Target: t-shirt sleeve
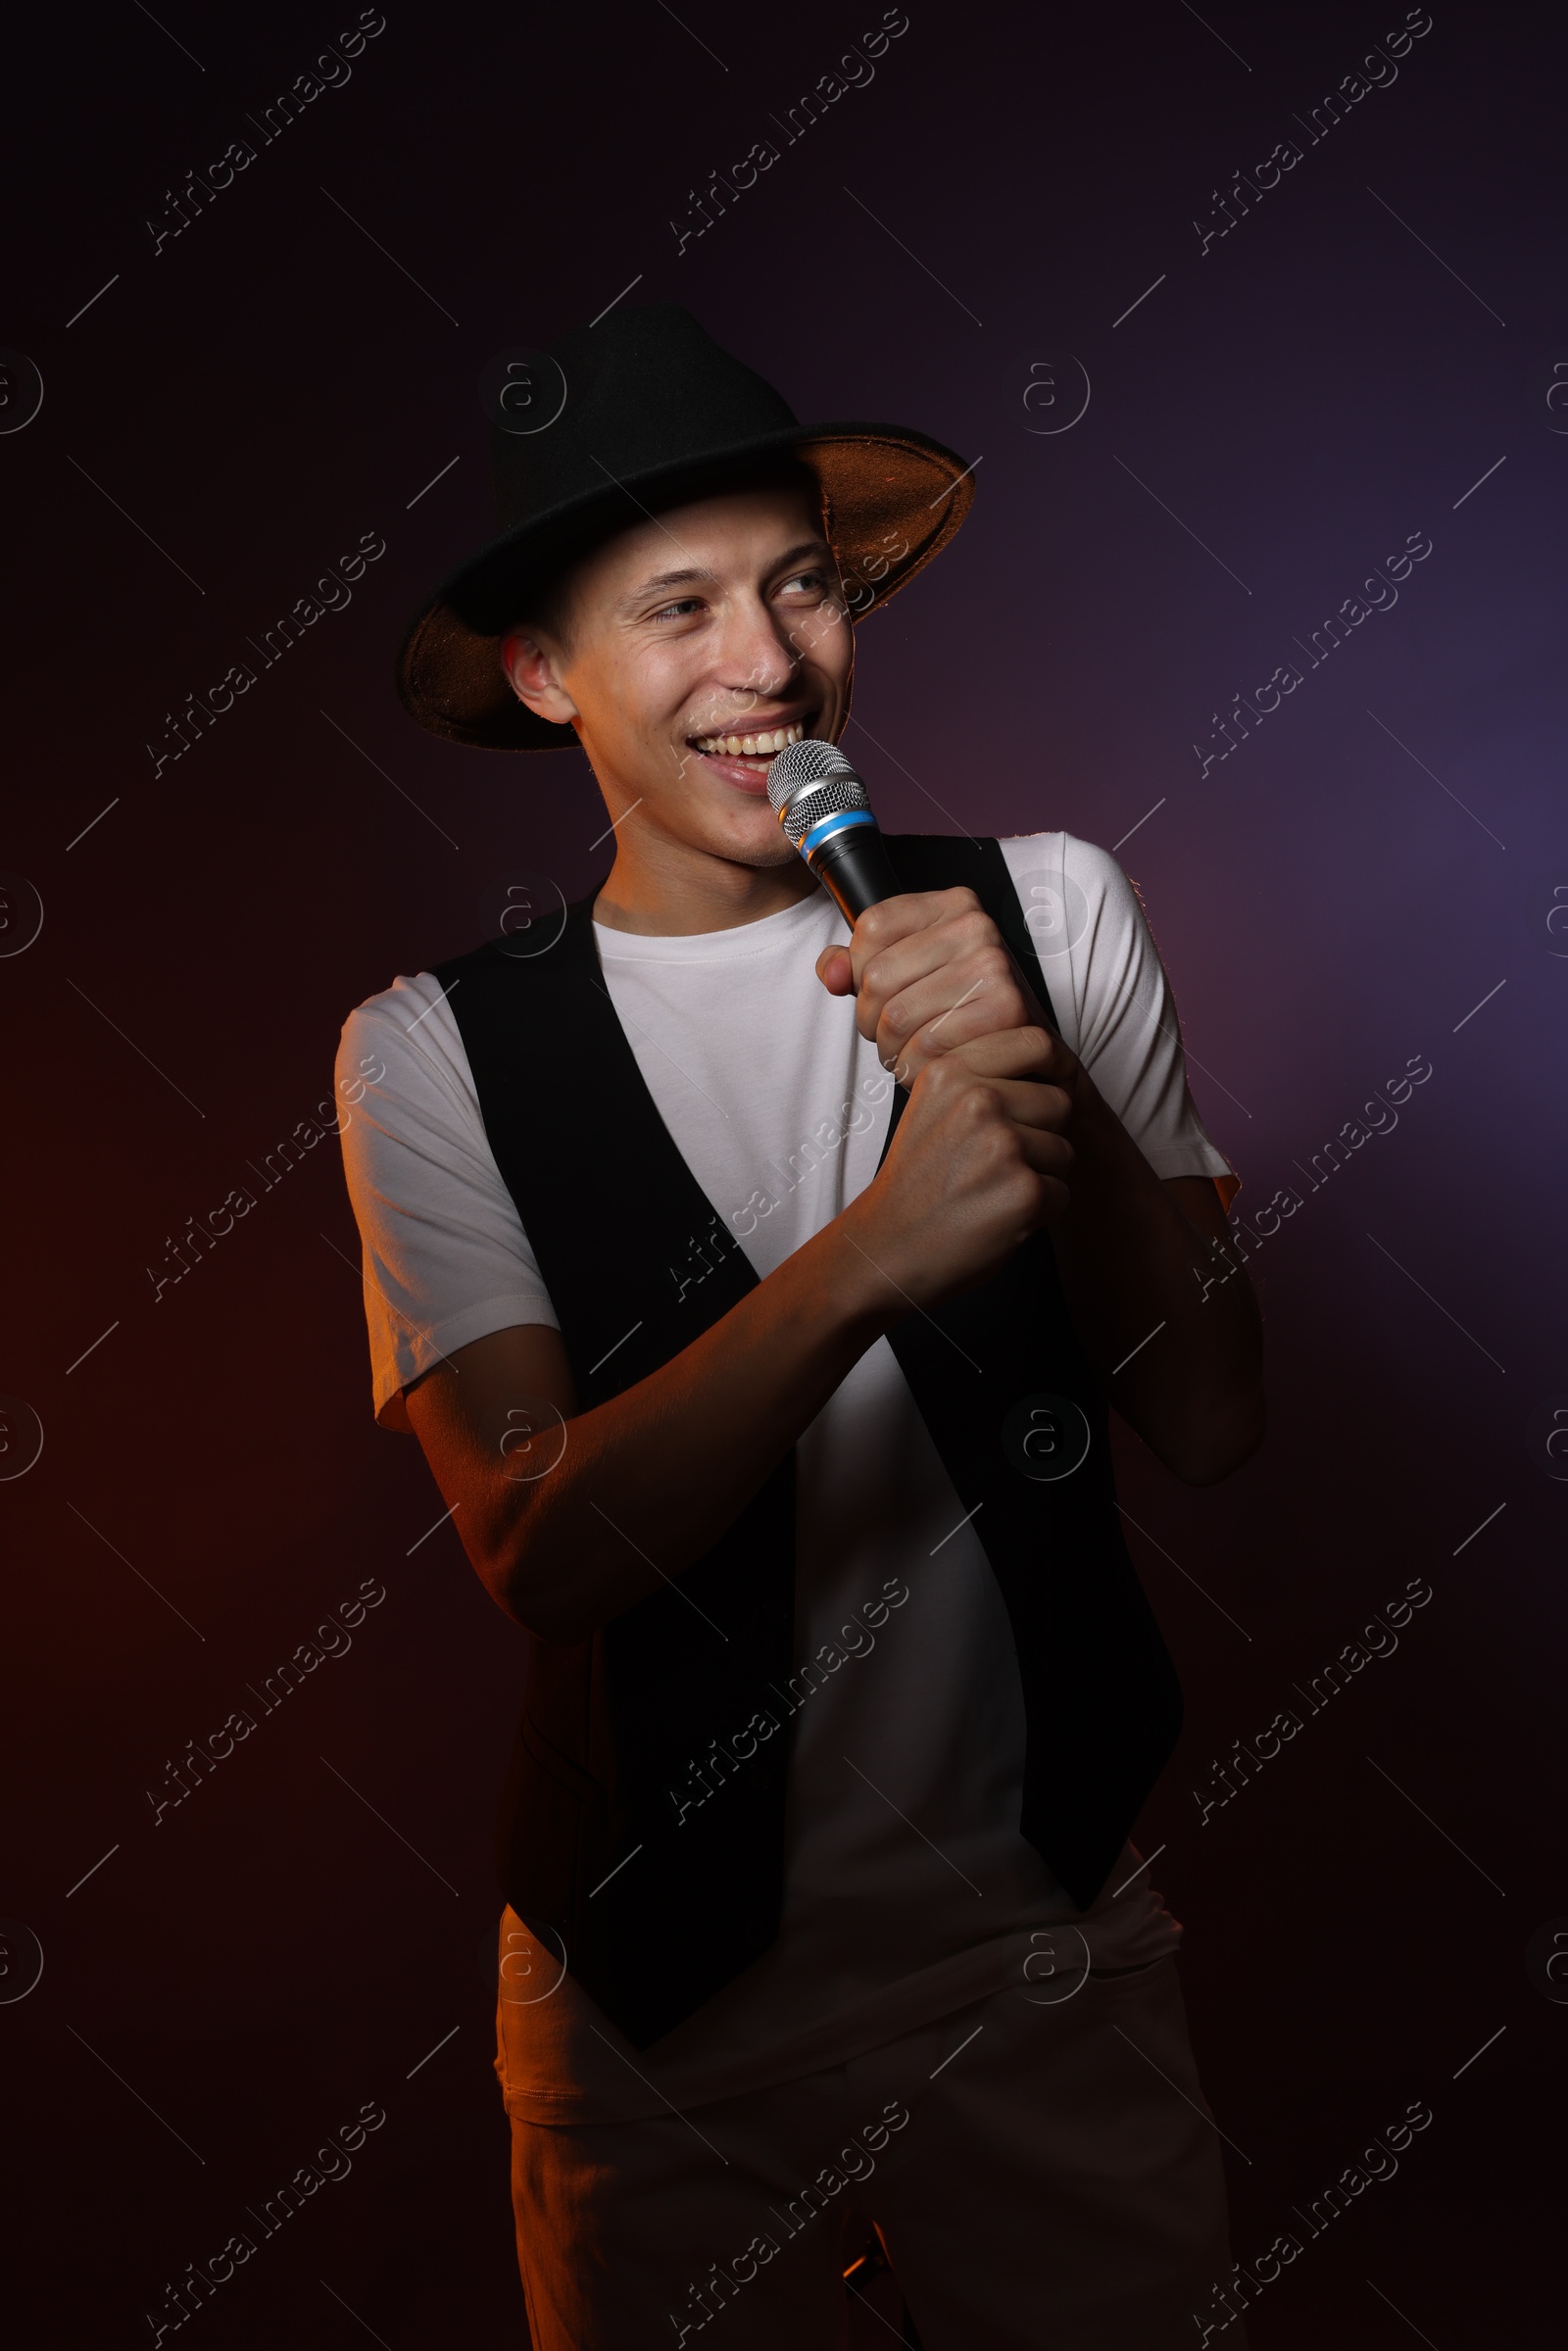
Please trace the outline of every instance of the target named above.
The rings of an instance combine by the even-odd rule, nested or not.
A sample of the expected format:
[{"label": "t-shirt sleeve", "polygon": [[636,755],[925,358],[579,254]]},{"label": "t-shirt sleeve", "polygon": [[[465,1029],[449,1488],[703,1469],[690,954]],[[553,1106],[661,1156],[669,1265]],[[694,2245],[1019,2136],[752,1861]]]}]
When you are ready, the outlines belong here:
[{"label": "t-shirt sleeve", "polygon": [[443,1358],[474,1339],[513,1325],[560,1325],[520,1221],[492,1155],[459,1030],[432,974],[404,977],[352,1012],[343,1026],[335,1069],[337,1102],[348,1112],[341,1137],[347,1187],[361,1236],[365,1308],[369,1341],[374,1413],[379,1424],[412,1434],[402,1390]]},{"label": "t-shirt sleeve", "polygon": [[1211,1176],[1226,1209],[1240,1187],[1238,1174],[1210,1138],[1192,1100],[1173,994],[1135,888],[1111,854],[1058,831],[1005,840],[1001,845],[1035,944],[1063,1040],[1076,1054],[1160,1178]]}]

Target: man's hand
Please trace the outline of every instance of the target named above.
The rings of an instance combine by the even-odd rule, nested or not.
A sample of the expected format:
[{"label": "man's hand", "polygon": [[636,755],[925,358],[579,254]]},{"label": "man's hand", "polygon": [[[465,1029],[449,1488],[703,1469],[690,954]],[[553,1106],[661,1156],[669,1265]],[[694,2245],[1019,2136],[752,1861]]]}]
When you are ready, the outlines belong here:
[{"label": "man's hand", "polygon": [[[1027,1027],[1045,1029],[1045,1015],[1004,945],[1001,933],[970,888],[957,887],[941,892],[904,895],[868,908],[856,923],[849,946],[825,950],[815,967],[830,994],[858,993],[857,1025],[861,1035],[875,1042],[882,1062],[906,1088],[939,1055],[983,1037]],[[1071,1092],[1079,1067],[1075,1057],[1053,1037],[1049,1063],[1037,1073]]]},{"label": "man's hand", "polygon": [[1016,1027],[936,1054],[913,1080],[907,1105],[879,1173],[837,1221],[862,1256],[910,1303],[926,1307],[974,1287],[997,1271],[1035,1230],[1060,1219],[1068,1211],[1073,1150],[1061,1132],[1072,1107],[1067,1094],[1055,1083],[1041,1083],[1054,1041],[1044,1028]]}]

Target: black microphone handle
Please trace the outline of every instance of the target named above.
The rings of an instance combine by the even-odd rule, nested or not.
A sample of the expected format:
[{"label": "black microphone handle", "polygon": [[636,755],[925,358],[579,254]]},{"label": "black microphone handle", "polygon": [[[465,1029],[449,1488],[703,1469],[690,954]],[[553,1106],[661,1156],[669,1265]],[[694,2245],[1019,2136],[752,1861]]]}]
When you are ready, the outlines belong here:
[{"label": "black microphone handle", "polygon": [[808,860],[812,870],[838,905],[851,928],[865,908],[904,892],[879,830],[873,823],[851,826],[830,838]]}]

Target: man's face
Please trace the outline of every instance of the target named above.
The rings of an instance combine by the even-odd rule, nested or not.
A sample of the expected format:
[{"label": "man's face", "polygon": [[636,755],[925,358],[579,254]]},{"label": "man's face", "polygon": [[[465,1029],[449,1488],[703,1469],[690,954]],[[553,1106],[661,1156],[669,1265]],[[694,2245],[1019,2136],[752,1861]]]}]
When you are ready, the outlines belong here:
[{"label": "man's face", "polygon": [[619,536],[579,564],[570,582],[569,650],[525,627],[505,638],[502,661],[521,697],[544,716],[574,723],[614,817],[640,803],[634,819],[690,848],[752,866],[787,863],[796,855],[768,806],[764,781],[773,753],[805,735],[836,741],[848,716],[854,635],[818,512],[808,496],[778,488],[727,493],[670,511]]}]

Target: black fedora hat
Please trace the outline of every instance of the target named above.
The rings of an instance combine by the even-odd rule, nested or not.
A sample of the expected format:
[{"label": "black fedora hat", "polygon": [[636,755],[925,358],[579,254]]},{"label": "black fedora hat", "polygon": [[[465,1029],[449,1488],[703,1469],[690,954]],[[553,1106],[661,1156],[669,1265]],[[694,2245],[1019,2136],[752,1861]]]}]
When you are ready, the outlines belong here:
[{"label": "black fedora hat", "polygon": [[955,453],[910,427],[842,421],[804,427],[775,388],[719,346],[684,308],[667,304],[620,308],[513,370],[493,399],[490,448],[500,535],[440,581],[409,626],[397,660],[396,686],[409,714],[438,736],[483,749],[539,750],[576,747],[575,730],[540,719],[516,699],[500,665],[500,637],[521,615],[526,599],[592,544],[692,492],[719,483],[750,462],[795,455],[810,467],[824,492],[828,529],[853,613],[883,603],[948,543],[974,495],[971,471]]}]

